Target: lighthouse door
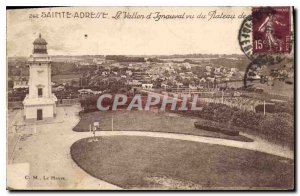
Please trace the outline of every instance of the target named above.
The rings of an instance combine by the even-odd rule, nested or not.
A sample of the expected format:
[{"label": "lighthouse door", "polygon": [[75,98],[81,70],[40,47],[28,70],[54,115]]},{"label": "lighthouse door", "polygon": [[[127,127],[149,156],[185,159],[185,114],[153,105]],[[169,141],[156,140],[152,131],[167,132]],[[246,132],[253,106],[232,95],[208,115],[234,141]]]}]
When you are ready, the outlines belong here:
[{"label": "lighthouse door", "polygon": [[38,109],[37,112],[37,120],[42,120],[43,118],[43,114],[42,109]]}]

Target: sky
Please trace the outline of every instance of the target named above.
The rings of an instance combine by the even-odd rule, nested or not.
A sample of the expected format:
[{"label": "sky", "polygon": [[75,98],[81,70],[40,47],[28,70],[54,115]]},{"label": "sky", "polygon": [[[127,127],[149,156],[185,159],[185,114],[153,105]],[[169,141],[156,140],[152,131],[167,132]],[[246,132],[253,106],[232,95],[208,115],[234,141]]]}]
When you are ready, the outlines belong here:
[{"label": "sky", "polygon": [[[246,16],[251,13],[251,7],[223,7],[219,8],[213,7],[63,7],[59,8],[48,8],[7,10],[7,56],[29,56],[33,48],[32,43],[40,32],[43,38],[48,42],[48,53],[51,55],[162,55],[203,53],[204,54],[242,54],[238,42],[238,33],[242,20],[238,16],[243,13]],[[192,15],[196,18],[174,19],[161,19],[157,21],[153,18],[159,11],[159,14],[170,15]],[[99,16],[102,13],[108,13],[104,18],[73,18],[77,14],[82,13],[94,13]],[[124,19],[124,12],[146,16],[152,12],[151,19]],[[213,18],[209,20],[215,11],[217,16],[226,15],[236,15],[234,19],[228,19]],[[71,13],[70,18],[59,18],[57,13],[67,12]],[[46,14],[56,14],[56,17],[43,17],[43,12]],[[122,13],[118,20],[113,18],[119,11]],[[204,19],[198,19],[199,14],[208,16]],[[29,18],[33,16],[38,16],[38,18]]]}]

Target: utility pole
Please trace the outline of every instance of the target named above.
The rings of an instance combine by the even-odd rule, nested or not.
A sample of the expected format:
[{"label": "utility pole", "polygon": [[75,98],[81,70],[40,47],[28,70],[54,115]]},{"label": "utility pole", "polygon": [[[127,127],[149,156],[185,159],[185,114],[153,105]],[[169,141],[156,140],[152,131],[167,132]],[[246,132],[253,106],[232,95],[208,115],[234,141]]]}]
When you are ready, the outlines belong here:
[{"label": "utility pole", "polygon": [[222,105],[224,102],[224,91],[222,89]]},{"label": "utility pole", "polygon": [[111,125],[112,125],[111,129],[113,132],[113,122],[114,124],[113,120],[113,116],[112,115],[112,120]]},{"label": "utility pole", "polygon": [[266,109],[265,106],[265,99],[264,101],[264,116],[266,111],[265,110]]}]

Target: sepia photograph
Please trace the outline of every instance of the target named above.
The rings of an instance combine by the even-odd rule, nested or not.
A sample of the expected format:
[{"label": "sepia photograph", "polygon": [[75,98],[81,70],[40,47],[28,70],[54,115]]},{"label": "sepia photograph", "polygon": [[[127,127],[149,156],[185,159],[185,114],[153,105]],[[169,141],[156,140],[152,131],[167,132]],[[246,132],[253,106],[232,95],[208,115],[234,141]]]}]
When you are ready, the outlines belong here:
[{"label": "sepia photograph", "polygon": [[18,190],[173,190],[197,191],[205,190],[295,191],[295,41],[294,6],[202,7],[96,7],[8,7],[6,9],[6,109],[6,189],[11,191]]}]

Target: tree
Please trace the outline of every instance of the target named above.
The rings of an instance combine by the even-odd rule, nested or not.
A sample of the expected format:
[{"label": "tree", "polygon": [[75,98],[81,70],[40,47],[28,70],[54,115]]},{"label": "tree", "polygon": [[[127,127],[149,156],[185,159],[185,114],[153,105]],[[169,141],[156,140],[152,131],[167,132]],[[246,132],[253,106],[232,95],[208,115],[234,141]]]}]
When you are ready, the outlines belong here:
[{"label": "tree", "polygon": [[190,82],[189,79],[185,78],[185,80],[184,78],[182,82],[184,86],[189,86]]}]

